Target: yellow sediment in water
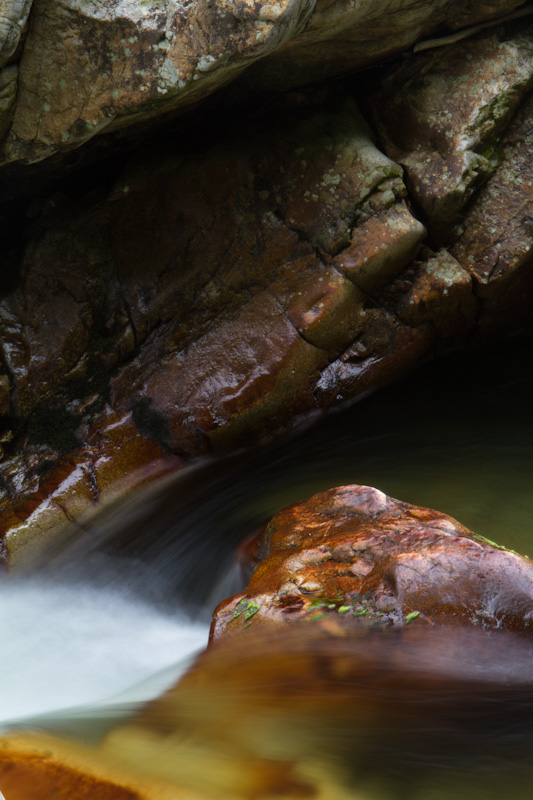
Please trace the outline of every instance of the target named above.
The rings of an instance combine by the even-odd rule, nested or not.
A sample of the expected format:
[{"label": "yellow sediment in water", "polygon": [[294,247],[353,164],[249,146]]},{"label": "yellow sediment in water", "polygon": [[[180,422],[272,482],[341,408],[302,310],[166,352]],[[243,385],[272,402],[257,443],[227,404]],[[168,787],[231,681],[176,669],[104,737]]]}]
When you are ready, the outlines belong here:
[{"label": "yellow sediment in water", "polygon": [[43,733],[17,733],[0,738],[0,789],[7,800],[43,800],[50,798],[61,800],[198,800],[200,796],[188,790],[181,790],[174,784],[147,778],[120,768],[109,759],[97,748],[84,747]]},{"label": "yellow sediment in water", "polygon": [[136,728],[116,728],[101,746],[93,747],[81,745],[39,732],[11,734],[0,739],[0,789],[7,800],[129,800],[248,800],[255,797],[264,800],[295,799],[309,797],[315,800],[360,800],[352,791],[348,793],[333,780],[324,765],[310,762],[283,762],[261,757],[252,758],[247,754],[229,757],[227,752],[208,749],[200,742],[179,742],[179,736],[164,738]]}]

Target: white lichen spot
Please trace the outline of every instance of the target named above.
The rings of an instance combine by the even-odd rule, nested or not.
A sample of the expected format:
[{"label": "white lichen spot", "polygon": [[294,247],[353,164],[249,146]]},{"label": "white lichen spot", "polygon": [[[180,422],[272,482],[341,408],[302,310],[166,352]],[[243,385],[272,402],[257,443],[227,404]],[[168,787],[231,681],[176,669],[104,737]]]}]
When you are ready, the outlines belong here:
[{"label": "white lichen spot", "polygon": [[212,55],[207,54],[200,57],[197,63],[197,70],[201,72],[207,72],[213,69],[216,65],[216,58]]},{"label": "white lichen spot", "polygon": [[426,270],[428,275],[443,283],[447,287],[451,288],[459,281],[462,276],[462,271],[460,267],[449,261],[445,262],[434,259],[433,261],[428,262]]},{"label": "white lichen spot", "polygon": [[326,186],[332,184],[336,186],[340,183],[340,175],[336,174],[332,175],[325,173],[322,179],[322,185]]},{"label": "white lichen spot", "polygon": [[175,66],[171,59],[167,57],[160,66],[159,71],[160,77],[166,86],[171,86],[172,87],[180,84],[180,78]]},{"label": "white lichen spot", "polygon": [[263,21],[276,21],[282,13],[282,8],[277,2],[272,4],[266,4],[262,6],[259,12],[259,19]]}]

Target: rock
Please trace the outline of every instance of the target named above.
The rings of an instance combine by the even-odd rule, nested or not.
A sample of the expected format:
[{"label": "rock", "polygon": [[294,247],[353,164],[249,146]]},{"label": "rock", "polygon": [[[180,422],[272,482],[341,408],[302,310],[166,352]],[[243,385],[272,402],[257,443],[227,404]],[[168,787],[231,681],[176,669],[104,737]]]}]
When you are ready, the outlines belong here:
[{"label": "rock", "polygon": [[15,104],[17,87],[18,68],[15,64],[0,70],[0,137],[6,133],[11,123]]},{"label": "rock", "polygon": [[[20,285],[0,303],[0,334],[4,368],[12,382],[4,402],[7,423],[28,441],[6,461],[6,501],[12,510],[0,520],[12,543],[39,536],[64,516],[53,499],[69,474],[69,497],[76,488],[76,516],[104,498],[87,483],[90,465],[102,457],[94,437],[108,425],[107,413],[130,419],[136,441],[152,441],[133,458],[128,471],[148,457],[155,459],[154,476],[163,454],[185,456],[224,451],[259,440],[339,399],[338,385],[327,399],[323,375],[356,339],[358,379],[343,384],[343,399],[367,391],[417,362],[430,346],[434,334],[427,325],[416,330],[376,304],[370,294],[400,272],[418,247],[426,230],[408,209],[400,170],[376,148],[355,104],[344,96],[319,101],[304,94],[298,110],[281,108],[234,140],[186,157],[163,153],[127,168],[106,199],[56,207],[40,221],[23,258]],[[103,448],[107,459],[121,460],[111,446]],[[45,511],[43,486],[53,487]],[[358,250],[365,254],[364,265],[355,264]]]},{"label": "rock", "polygon": [[378,490],[363,486],[347,486],[317,494],[309,501],[291,506],[277,514],[258,536],[252,558],[258,563],[246,590],[220,604],[214,614],[211,635],[213,640],[251,628],[265,631],[304,621],[311,623],[325,619],[336,621],[341,617],[356,618],[364,626],[390,626],[450,624],[528,632],[533,631],[533,565],[530,560],[499,546],[468,530],[451,518],[436,511],[410,505],[388,497]]},{"label": "rock", "polygon": [[2,11],[0,25],[0,67],[3,67],[16,53],[22,36],[25,31],[28,17],[32,4],[32,0],[3,0],[2,5]]},{"label": "rock", "polygon": [[391,295],[396,294],[396,307],[399,318],[414,327],[426,324],[432,325],[443,342],[449,342],[451,337],[459,342],[474,325],[478,309],[478,303],[474,295],[471,276],[447,250],[443,249],[434,255],[429,255],[426,261],[412,264],[412,276],[403,275],[398,281],[398,286],[394,282],[386,291]]},{"label": "rock", "polygon": [[150,437],[140,432],[129,414],[103,414],[88,435],[85,444],[72,454],[63,455],[46,446],[31,449],[23,455],[8,459],[0,466],[0,478],[3,491],[0,497],[0,529],[4,533],[0,557],[13,569],[26,569],[32,567],[51,548],[64,543],[66,535],[79,534],[99,506],[110,503],[118,497],[172,471],[180,470],[187,464],[184,460],[167,452]]},{"label": "rock", "polygon": [[[25,252],[22,285],[0,304],[0,328],[6,366],[13,378],[10,414],[24,420],[44,404],[54,411],[52,398],[62,392],[70,402],[86,407],[95,391],[119,413],[133,412],[167,449],[193,455],[212,449],[226,449],[248,439],[253,428],[258,439],[290,416],[319,408],[314,393],[321,371],[374,322],[401,337],[405,361],[417,361],[428,338],[377,309],[367,294],[401,272],[426,232],[404,203],[405,189],[399,169],[374,146],[368,130],[351,100],[338,103],[278,113],[235,141],[183,159],[163,154],[127,170],[104,204],[76,213],[58,211],[59,224],[48,225]],[[397,349],[386,331],[382,347],[393,362]],[[353,266],[358,251],[367,253],[364,266]],[[369,357],[375,357],[373,334],[369,334]]]},{"label": "rock", "polygon": [[408,185],[413,197],[423,210],[429,227],[436,240],[443,245],[455,240],[461,212],[477,188],[493,174],[505,153],[499,142],[509,120],[533,83],[533,26],[527,24],[510,38],[504,26],[449,47],[414,56],[392,71],[385,81],[382,89],[373,100],[376,125],[387,154],[405,167]]},{"label": "rock", "polygon": [[[352,97],[340,86],[287,93],[245,122],[242,117],[218,144],[209,137],[177,147],[174,141],[140,149],[110,186],[110,179],[84,194],[67,183],[49,197],[36,198],[22,258],[16,249],[8,257],[15,277],[0,299],[0,415],[4,482],[0,484],[0,537],[20,528],[44,531],[66,516],[55,507],[50,517],[43,486],[55,494],[71,473],[78,475],[74,517],[104,501],[105,492],[95,492],[83,477],[102,456],[122,464],[119,454],[94,444],[111,419],[127,419],[140,450],[122,487],[137,485],[134,474],[143,462],[148,474],[158,475],[160,462],[177,457],[178,469],[190,458],[252,445],[337,405],[351,402],[413,369],[421,360],[472,339],[509,332],[530,320],[532,281],[529,228],[530,182],[526,153],[530,124],[529,29],[520,22],[520,30],[509,27],[392,65],[374,112],[383,142],[400,157],[395,115],[411,107],[417,79],[428,85],[413,121],[413,163],[405,161],[414,203],[405,185],[401,166],[381,151]],[[435,198],[425,205],[427,220],[419,219],[426,164],[420,154],[425,152],[438,181]],[[451,97],[458,105],[451,136],[445,136],[445,107]],[[443,185],[439,171],[441,149],[454,184]],[[439,95],[437,53],[449,80]],[[492,84],[503,91],[500,106]],[[475,162],[479,180],[466,167]],[[411,63],[425,65],[420,77]],[[508,207],[513,217],[502,225]]]},{"label": "rock", "polygon": [[533,195],[533,171],[530,158],[533,124],[533,97],[529,95],[517,113],[501,141],[502,156],[500,165],[473,201],[463,224],[463,231],[450,251],[474,280],[476,293],[482,304],[482,312],[479,321],[480,330],[498,332],[505,329],[506,322],[512,315],[517,320],[531,320],[533,277],[533,217],[531,210]]},{"label": "rock", "polygon": [[[446,21],[462,24],[490,17],[521,5],[520,0],[472,0],[465,11],[464,4],[443,0],[421,3],[416,0],[367,0],[354,4],[304,2],[300,0],[240,5],[225,0],[151,4],[138,0],[127,2],[108,0],[95,4],[85,0],[34,0],[29,31],[20,64],[19,85],[13,122],[4,147],[4,160],[34,162],[60,151],[76,148],[94,136],[133,125],[193,104],[236,77],[255,62],[252,84],[274,87],[276,91],[353,70],[402,51]],[[6,31],[6,53],[12,53],[29,1],[12,0]]]},{"label": "rock", "polygon": [[253,65],[243,76],[242,81],[263,88],[293,87],[312,81],[321,81],[331,76],[333,68],[336,74],[347,74],[377,61],[384,61],[395,54],[405,52],[419,39],[426,36],[437,27],[444,24],[452,28],[458,28],[512,11],[520,4],[513,0],[490,2],[439,2],[419,4],[400,0],[392,3],[380,0],[379,2],[344,5],[340,3],[318,3],[305,29],[262,62]]},{"label": "rock", "polygon": [[[401,784],[420,796],[441,778],[450,787],[450,775],[468,775],[474,784],[490,760],[492,781],[503,767],[524,765],[529,731],[527,712],[531,701],[530,672],[532,643],[521,636],[467,629],[431,629],[409,626],[401,631],[378,632],[358,627],[341,618],[318,621],[313,625],[291,625],[284,629],[224,639],[203,652],[180,682],[108,735],[102,751],[126,764],[142,763],[156,777],[161,770],[179,784],[204,790],[201,796],[243,798],[270,796],[331,798],[349,800],[369,785],[379,795]],[[211,769],[202,766],[207,755]],[[501,733],[513,730],[512,738]]]}]

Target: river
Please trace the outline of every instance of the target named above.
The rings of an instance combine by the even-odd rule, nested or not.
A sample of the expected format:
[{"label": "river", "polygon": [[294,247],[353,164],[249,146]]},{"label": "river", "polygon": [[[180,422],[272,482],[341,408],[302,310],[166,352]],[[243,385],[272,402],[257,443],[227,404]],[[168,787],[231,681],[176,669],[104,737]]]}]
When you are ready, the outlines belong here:
[{"label": "river", "polygon": [[[516,338],[430,363],[414,375],[354,405],[262,447],[227,458],[199,463],[196,467],[120,503],[97,518],[85,533],[74,532],[72,542],[49,555],[38,576],[11,577],[0,586],[0,624],[3,635],[0,705],[4,728],[17,724],[37,725],[82,737],[99,736],[172,683],[206,641],[210,614],[217,602],[243,586],[233,552],[240,542],[281,507],[333,486],[356,483],[372,485],[401,500],[439,509],[486,537],[522,553],[533,555],[533,493],[531,486],[533,455],[533,386],[530,336]],[[368,756],[369,770],[363,771],[355,748],[337,745],[347,797],[448,800],[454,797],[489,800],[503,793],[516,799],[531,795],[529,712],[531,700],[527,686],[531,651],[520,644],[513,658],[507,657],[503,696],[490,682],[495,661],[506,658],[501,641],[485,649],[481,660],[490,686],[474,710],[455,695],[451,704],[467,707],[472,730],[461,715],[437,734],[426,749],[423,736],[414,737],[416,753],[400,748],[401,758],[390,758],[391,743],[382,725],[383,751],[377,742]],[[326,740],[360,736],[362,727],[336,719],[332,730],[322,698],[317,698],[312,724],[323,727],[321,750]],[[475,664],[462,654],[468,644],[449,644],[463,673]],[[243,719],[242,702],[255,709],[252,679],[238,711]],[[433,742],[439,741],[439,752],[452,754],[440,764]],[[448,743],[461,739],[461,757]],[[486,759],[479,758],[481,728]],[[386,761],[396,764],[392,773],[383,767]],[[395,726],[395,742],[404,736]],[[487,717],[487,703],[497,710]],[[463,758],[471,745],[473,759]],[[278,733],[285,722],[281,712]],[[506,691],[516,684],[512,697]]]}]

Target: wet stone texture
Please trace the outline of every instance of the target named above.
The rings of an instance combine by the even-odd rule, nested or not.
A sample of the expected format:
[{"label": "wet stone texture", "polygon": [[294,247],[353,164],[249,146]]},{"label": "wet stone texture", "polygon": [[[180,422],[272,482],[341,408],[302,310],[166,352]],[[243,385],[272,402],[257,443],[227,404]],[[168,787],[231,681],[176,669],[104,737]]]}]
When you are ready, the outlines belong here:
[{"label": "wet stone texture", "polygon": [[25,242],[9,256],[20,277],[0,299],[0,530],[3,558],[15,565],[27,536],[36,542],[55,532],[61,520],[76,520],[126,490],[197,457],[248,446],[335,405],[351,402],[414,368],[422,359],[487,335],[502,335],[532,321],[531,180],[530,162],[532,29],[521,22],[500,26],[463,41],[391,63],[375,94],[358,103],[355,83],[289,92],[227,131],[224,140],[140,148],[112,185],[43,198]]},{"label": "wet stone texture", "polygon": [[459,26],[505,13],[521,5],[520,0],[474,0],[466,5],[456,0],[362,0],[356,3],[333,2],[316,3],[312,0],[280,0],[276,3],[197,0],[193,3],[101,0],[5,0],[0,25],[0,65],[11,59],[20,64],[13,116],[3,147],[3,161],[38,161],[55,153],[78,147],[95,136],[154,118],[197,102],[255,65],[250,83],[273,86],[277,90],[344,73],[406,49],[444,22]]},{"label": "wet stone texture", "polygon": [[221,603],[214,614],[211,635],[213,640],[246,630],[284,626],[303,621],[310,623],[330,619],[334,625],[339,618],[355,618],[364,626],[402,627],[407,625],[464,624],[490,629],[531,632],[533,628],[533,565],[530,560],[499,546],[468,530],[451,518],[438,512],[392,499],[376,489],[364,486],[346,486],[317,494],[308,501],[291,506],[277,514],[248,547],[247,557],[256,568],[245,591]]},{"label": "wet stone texture", "polygon": [[83,525],[103,502],[110,502],[130,490],[187,465],[185,460],[166,451],[152,438],[140,432],[129,414],[107,413],[98,417],[83,446],[71,454],[62,454],[45,445],[27,448],[23,454],[7,460],[0,467],[0,527],[9,532],[3,541],[2,555],[12,568],[28,567],[41,556],[46,548],[53,544],[56,536],[61,540],[63,530],[72,524]]},{"label": "wet stone texture", "polygon": [[525,24],[522,31],[509,38],[507,28],[502,27],[444,49],[416,55],[389,76],[374,101],[376,126],[387,154],[405,167],[407,182],[413,198],[422,210],[431,232],[436,240],[445,244],[452,240],[460,222],[458,216],[476,189],[492,175],[502,159],[502,150],[499,141],[505,128],[533,81],[533,28]]},{"label": "wet stone texture", "polygon": [[[112,732],[103,746],[108,753],[145,764],[155,772],[162,762],[180,785],[202,786],[204,797],[256,798],[261,797],[314,797],[350,800],[365,791],[370,782],[380,794],[389,791],[392,776],[399,775],[420,797],[440,780],[446,785],[454,771],[479,765],[467,784],[457,783],[459,796],[467,796],[489,763],[498,765],[487,777],[494,783],[501,763],[523,765],[517,753],[527,751],[523,720],[531,701],[530,674],[532,642],[524,637],[494,631],[418,627],[413,623],[400,631],[377,631],[359,626],[342,615],[335,621],[325,619],[253,636],[253,626],[245,636],[224,638],[202,653],[179,683]],[[198,769],[198,758],[208,753],[212,770]],[[512,737],[502,736],[502,731],[513,731]]]},{"label": "wet stone texture", "polygon": [[531,302],[533,282],[532,256],[533,244],[533,169],[531,161],[531,145],[533,141],[533,98],[529,94],[507,130],[501,144],[503,156],[500,164],[491,179],[478,194],[467,215],[463,233],[450,250],[474,279],[483,309],[479,322],[480,328],[502,330],[510,314],[525,317],[531,316]]},{"label": "wet stone texture", "polygon": [[[353,101],[347,98],[317,104],[303,96],[304,109],[285,110],[234,141],[190,157],[150,156],[128,168],[103,203],[61,212],[38,233],[24,254],[21,285],[0,303],[0,329],[3,353],[7,436],[20,436],[21,421],[28,444],[3,465],[8,540],[17,541],[13,520],[41,508],[50,496],[45,485],[63,486],[64,457],[75,471],[91,475],[92,465],[105,457],[119,474],[119,451],[110,445],[104,453],[95,441],[114,414],[129,420],[131,458],[122,486],[135,486],[136,464],[145,463],[151,449],[157,462],[222,450],[259,440],[303,413],[315,413],[345,390],[347,396],[376,387],[388,375],[416,363],[434,336],[427,325],[414,329],[375,303],[370,294],[404,269],[426,231],[409,209],[400,168],[377,149]],[[346,390],[335,385],[331,400],[326,401],[321,376],[330,364],[360,338]],[[82,490],[94,504],[111,496],[114,484],[102,476]],[[41,509],[29,523],[43,531],[47,526]],[[365,257],[357,264],[358,249]]]}]

